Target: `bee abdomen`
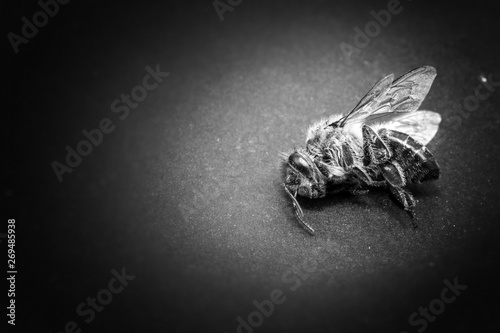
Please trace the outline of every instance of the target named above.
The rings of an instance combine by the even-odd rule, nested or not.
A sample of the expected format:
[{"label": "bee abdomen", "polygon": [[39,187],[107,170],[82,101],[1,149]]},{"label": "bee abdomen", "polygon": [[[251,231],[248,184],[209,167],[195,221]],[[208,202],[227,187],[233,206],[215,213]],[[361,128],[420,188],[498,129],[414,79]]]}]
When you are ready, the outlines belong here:
[{"label": "bee abdomen", "polygon": [[414,182],[419,182],[427,180],[438,179],[440,175],[440,169],[431,152],[424,146],[415,140],[410,135],[400,132],[387,129],[381,129],[378,134],[385,138],[389,144],[393,152],[392,159],[396,160],[403,168],[408,179]]}]

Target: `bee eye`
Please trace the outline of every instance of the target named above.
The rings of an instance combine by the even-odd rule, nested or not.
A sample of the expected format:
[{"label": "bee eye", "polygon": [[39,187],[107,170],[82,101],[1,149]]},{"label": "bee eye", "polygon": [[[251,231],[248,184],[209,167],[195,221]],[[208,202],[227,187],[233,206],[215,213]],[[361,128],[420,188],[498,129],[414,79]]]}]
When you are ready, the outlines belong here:
[{"label": "bee eye", "polygon": [[309,177],[311,176],[311,171],[309,166],[306,160],[298,153],[293,153],[289,158],[289,163],[300,172],[306,176]]}]

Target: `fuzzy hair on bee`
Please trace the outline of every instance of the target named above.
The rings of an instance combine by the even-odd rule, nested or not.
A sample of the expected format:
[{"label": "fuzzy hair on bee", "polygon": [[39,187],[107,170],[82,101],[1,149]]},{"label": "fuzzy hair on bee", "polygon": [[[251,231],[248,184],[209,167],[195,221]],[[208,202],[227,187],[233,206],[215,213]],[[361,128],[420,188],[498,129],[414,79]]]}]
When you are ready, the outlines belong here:
[{"label": "fuzzy hair on bee", "polygon": [[391,74],[377,82],[352,110],[344,115],[334,115],[316,122],[308,129],[305,147],[294,149],[290,154],[282,154],[285,175],[284,189],[292,201],[295,215],[300,224],[312,235],[315,231],[305,220],[297,196],[312,198],[322,198],[329,194],[345,191],[355,194],[363,194],[368,192],[370,187],[385,187],[395,199],[414,218],[416,201],[406,187],[410,183],[417,183],[440,178],[440,169],[434,157],[426,146],[437,133],[441,119],[437,112],[417,110],[425,98],[436,75],[436,70],[431,66],[423,66],[410,71],[397,79]]}]

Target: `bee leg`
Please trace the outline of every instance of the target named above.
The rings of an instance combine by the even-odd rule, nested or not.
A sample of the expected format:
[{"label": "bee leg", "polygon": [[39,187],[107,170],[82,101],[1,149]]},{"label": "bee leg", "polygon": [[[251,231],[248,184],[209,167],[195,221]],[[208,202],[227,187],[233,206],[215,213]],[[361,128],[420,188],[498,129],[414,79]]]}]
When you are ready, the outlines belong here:
[{"label": "bee leg", "polygon": [[367,125],[363,125],[362,129],[363,143],[363,150],[364,154],[363,163],[366,166],[373,164],[380,164],[386,162],[392,155],[392,154],[389,148],[379,135],[370,127]]},{"label": "bee leg", "polygon": [[346,144],[342,144],[342,156],[341,163],[343,163],[345,168],[350,168],[354,163],[353,153],[352,152],[350,147]]},{"label": "bee leg", "polygon": [[[392,195],[404,208],[410,215],[413,218],[415,214],[414,209],[416,202],[411,193],[401,187],[389,185],[389,190]],[[415,229],[417,227],[416,223],[412,220],[412,224]]]},{"label": "bee leg", "polygon": [[357,166],[355,166],[352,170],[355,175],[356,173],[357,178],[361,180],[365,183],[367,184],[371,184],[373,181],[372,179],[366,171],[361,168]]},{"label": "bee leg", "polygon": [[359,183],[355,187],[348,190],[351,194],[355,195],[359,195],[366,194],[370,191],[366,189],[363,189],[363,185],[371,185],[373,182],[372,178],[365,171],[360,168],[356,166],[352,169],[357,178]]},{"label": "bee leg", "polygon": [[[406,179],[402,168],[397,161],[391,161],[381,166],[381,171],[383,176],[387,181],[389,190],[392,195],[404,208],[410,215],[413,218],[415,214],[414,209],[416,202],[411,193],[401,187],[406,186]],[[412,225],[416,228],[416,224],[412,221]]]},{"label": "bee leg", "polygon": [[399,163],[395,161],[390,162],[383,164],[385,165],[380,166],[380,170],[383,176],[388,183],[393,186],[398,187],[402,187],[406,185],[406,178],[403,170]]},{"label": "bee leg", "polygon": [[357,166],[356,165],[353,169],[354,175],[355,173],[358,179],[359,179],[367,185],[372,186],[377,186],[377,187],[386,185],[386,181],[375,181],[366,171],[361,168]]}]

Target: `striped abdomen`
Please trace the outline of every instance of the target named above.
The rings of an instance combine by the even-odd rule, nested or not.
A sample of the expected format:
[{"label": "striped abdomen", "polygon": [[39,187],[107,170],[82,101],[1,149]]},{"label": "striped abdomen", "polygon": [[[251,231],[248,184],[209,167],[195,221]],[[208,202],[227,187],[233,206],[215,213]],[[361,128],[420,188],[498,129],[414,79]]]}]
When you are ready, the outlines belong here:
[{"label": "striped abdomen", "polygon": [[391,160],[397,161],[401,166],[404,171],[406,179],[415,182],[419,182],[429,180],[438,179],[440,175],[440,169],[431,152],[424,146],[405,133],[387,129],[379,129],[379,134],[390,147],[392,151]]}]

